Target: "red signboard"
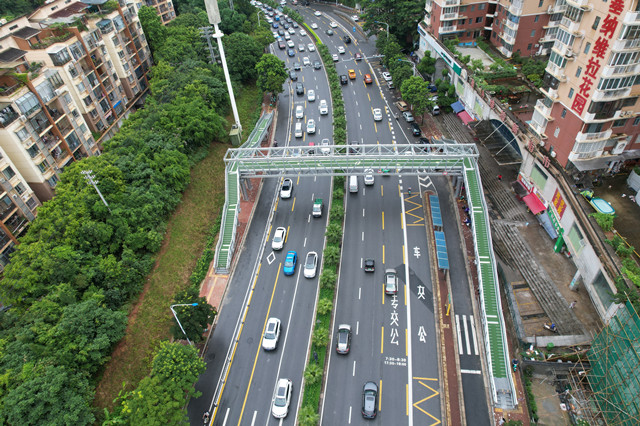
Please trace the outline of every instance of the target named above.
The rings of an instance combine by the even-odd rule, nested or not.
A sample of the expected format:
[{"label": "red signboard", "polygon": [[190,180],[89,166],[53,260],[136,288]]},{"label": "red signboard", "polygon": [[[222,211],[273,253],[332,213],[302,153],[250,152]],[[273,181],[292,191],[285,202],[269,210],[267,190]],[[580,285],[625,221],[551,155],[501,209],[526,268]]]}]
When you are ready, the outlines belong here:
[{"label": "red signboard", "polygon": [[561,219],[563,215],[566,208],[566,204],[562,197],[562,196],[558,189],[556,189],[552,201],[552,203],[560,219]]},{"label": "red signboard", "polygon": [[573,110],[581,116],[590,97],[594,83],[598,80],[596,75],[600,69],[602,64],[600,60],[604,60],[609,47],[609,42],[614,36],[620,22],[618,18],[624,9],[624,0],[611,0],[607,15],[603,20],[598,31],[604,36],[599,36],[595,42],[584,73],[582,77],[581,83],[578,87],[578,92],[575,96],[571,108]]}]

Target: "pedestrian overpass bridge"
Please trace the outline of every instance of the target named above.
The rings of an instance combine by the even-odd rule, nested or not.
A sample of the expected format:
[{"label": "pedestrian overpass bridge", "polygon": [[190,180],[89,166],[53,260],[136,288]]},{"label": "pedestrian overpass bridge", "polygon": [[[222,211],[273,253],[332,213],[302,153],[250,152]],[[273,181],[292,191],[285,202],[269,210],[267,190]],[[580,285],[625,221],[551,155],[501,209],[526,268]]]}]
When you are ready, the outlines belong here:
[{"label": "pedestrian overpass bridge", "polygon": [[483,193],[477,161],[479,154],[475,144],[450,144],[406,145],[390,144],[266,147],[245,143],[242,147],[227,150],[224,160],[226,164],[225,189],[226,196],[220,234],[216,248],[214,263],[216,273],[228,274],[234,252],[240,193],[240,179],[252,177],[339,176],[368,174],[368,169],[387,174],[418,175],[452,175],[464,179],[466,196],[472,223],[472,229],[481,303],[483,337],[493,399],[495,407],[512,408],[518,403],[511,371],[504,320],[502,313],[495,259],[492,247],[488,212]]}]

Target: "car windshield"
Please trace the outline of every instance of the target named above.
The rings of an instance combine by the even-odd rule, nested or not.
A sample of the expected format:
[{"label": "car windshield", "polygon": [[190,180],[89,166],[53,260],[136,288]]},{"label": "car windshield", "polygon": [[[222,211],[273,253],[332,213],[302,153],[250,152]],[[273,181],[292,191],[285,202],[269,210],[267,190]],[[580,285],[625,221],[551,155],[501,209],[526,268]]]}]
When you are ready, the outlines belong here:
[{"label": "car windshield", "polygon": [[280,242],[282,239],[282,235],[279,233],[277,233],[274,237],[274,241],[276,242]]},{"label": "car windshield", "polygon": [[348,331],[346,330],[340,330],[339,335],[338,342],[343,345],[346,344],[348,336]]},{"label": "car windshield", "polygon": [[275,399],[274,404],[275,406],[280,407],[284,407],[286,404],[286,399],[284,395],[285,391],[284,388],[280,388],[282,389],[279,389],[278,394]]},{"label": "car windshield", "polygon": [[272,339],[275,338],[275,333],[274,331],[275,327],[271,328],[269,328],[265,333],[264,337],[268,339]]},{"label": "car windshield", "polygon": [[293,264],[293,256],[289,256],[286,258],[285,265],[288,266],[292,266]]},{"label": "car windshield", "polygon": [[309,256],[307,259],[306,266],[307,268],[311,268],[314,267],[315,263],[315,258],[313,256]]}]

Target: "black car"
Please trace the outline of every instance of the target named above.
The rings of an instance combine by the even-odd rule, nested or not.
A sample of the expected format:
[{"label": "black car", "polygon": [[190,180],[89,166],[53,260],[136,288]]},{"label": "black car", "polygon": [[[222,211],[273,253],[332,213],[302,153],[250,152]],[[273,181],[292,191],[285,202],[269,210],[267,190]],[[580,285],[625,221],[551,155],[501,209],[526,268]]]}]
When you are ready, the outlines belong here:
[{"label": "black car", "polygon": [[344,36],[343,39],[344,43],[349,44],[351,43],[351,38],[348,36]]},{"label": "black car", "polygon": [[297,84],[296,82],[296,94],[299,95],[304,95],[304,88],[303,84],[298,82]]},{"label": "black car", "polygon": [[279,29],[278,32],[278,33],[280,36],[284,36],[285,33],[283,29]]},{"label": "black car", "polygon": [[417,137],[421,136],[421,131],[420,127],[417,123],[413,122],[410,123],[413,135]]},{"label": "black car", "polygon": [[294,71],[290,71],[289,74],[291,81],[296,81],[298,80],[297,73]]},{"label": "black car", "polygon": [[290,57],[294,57],[296,53],[295,54],[295,50],[290,48],[289,50],[288,48],[288,56]]},{"label": "black car", "polygon": [[364,271],[367,272],[374,272],[375,270],[375,260],[370,258],[366,258],[364,262]]},{"label": "black car", "polygon": [[283,50],[286,49],[286,44],[282,41],[281,40],[278,44],[279,49]]},{"label": "black car", "polygon": [[317,70],[321,69],[321,62],[317,60],[315,60],[313,66],[315,70]]},{"label": "black car", "polygon": [[293,66],[294,70],[299,71],[301,68],[301,66],[299,62],[294,62]]},{"label": "black car", "polygon": [[346,75],[340,75],[340,82],[343,86],[344,85],[348,84],[348,79]]},{"label": "black car", "polygon": [[362,412],[363,418],[370,419],[374,419],[377,414],[378,387],[375,382],[370,381],[365,383],[363,387],[363,391]]}]

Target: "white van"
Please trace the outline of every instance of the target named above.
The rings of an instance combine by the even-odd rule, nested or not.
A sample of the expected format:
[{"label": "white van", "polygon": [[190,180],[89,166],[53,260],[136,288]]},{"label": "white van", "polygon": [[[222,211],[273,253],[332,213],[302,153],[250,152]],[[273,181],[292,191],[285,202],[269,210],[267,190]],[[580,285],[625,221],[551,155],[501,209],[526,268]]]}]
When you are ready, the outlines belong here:
[{"label": "white van", "polygon": [[297,138],[301,138],[303,135],[302,124],[301,122],[297,122],[295,125],[295,127],[294,136]]},{"label": "white van", "polygon": [[358,177],[356,176],[350,176],[349,179],[349,192],[352,193],[357,193],[358,191]]}]

